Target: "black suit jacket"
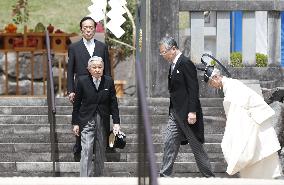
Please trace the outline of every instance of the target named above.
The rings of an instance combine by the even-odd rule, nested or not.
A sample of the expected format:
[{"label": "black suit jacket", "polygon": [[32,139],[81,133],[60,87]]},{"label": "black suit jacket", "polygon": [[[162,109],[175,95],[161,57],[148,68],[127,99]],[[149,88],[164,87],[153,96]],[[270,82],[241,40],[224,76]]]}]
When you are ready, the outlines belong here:
[{"label": "black suit jacket", "polygon": [[[78,76],[77,87],[76,85],[74,104],[73,102],[72,123],[74,125],[79,125],[81,131],[85,125],[88,121],[92,121],[94,117],[95,113],[99,113],[104,120],[109,118],[110,115],[112,115],[113,123],[120,124],[119,110],[117,101],[115,88],[114,86],[114,82],[110,76],[102,76],[102,77],[98,90],[96,88],[93,82],[93,78],[89,75],[82,75]],[[109,129],[109,122],[108,124],[104,122],[105,129],[108,135]]]},{"label": "black suit jacket", "polygon": [[[173,112],[175,118],[182,128],[185,127],[190,127],[200,142],[204,143],[204,131],[203,116],[199,98],[199,86],[197,77],[197,73],[195,65],[186,57],[182,54],[179,58],[171,75],[169,70],[168,81],[168,87],[170,95],[170,108]],[[194,125],[189,125],[187,120],[189,112],[196,112],[197,117],[197,121]]]},{"label": "black suit jacket", "polygon": [[[75,88],[74,81],[74,74],[75,76],[75,81],[77,81],[77,76],[86,75],[90,74],[89,73],[87,69],[87,65],[88,61],[91,57],[87,49],[84,44],[83,39],[75,43],[72,43],[68,48],[68,59],[67,80],[67,91],[70,92],[74,92]],[[112,76],[111,75],[111,68],[109,58],[108,50],[107,46],[103,43],[97,40],[94,40],[95,44],[95,48],[92,56],[98,56],[102,58],[104,62],[104,75]]]}]

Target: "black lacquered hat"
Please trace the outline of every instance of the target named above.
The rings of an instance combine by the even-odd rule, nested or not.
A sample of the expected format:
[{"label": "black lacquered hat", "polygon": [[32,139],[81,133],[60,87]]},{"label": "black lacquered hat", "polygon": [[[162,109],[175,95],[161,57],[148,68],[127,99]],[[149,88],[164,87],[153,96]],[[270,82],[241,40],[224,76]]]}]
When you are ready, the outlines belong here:
[{"label": "black lacquered hat", "polygon": [[227,77],[231,77],[231,75],[223,64],[211,55],[210,55],[206,53],[202,55],[201,60],[202,64],[206,67],[205,68],[201,68],[197,67],[198,70],[204,71],[204,81],[207,83],[212,75],[213,77],[216,71],[217,70],[219,70],[213,65],[209,65],[204,61],[203,57],[208,57],[210,58],[217,63],[224,72],[225,72]]},{"label": "black lacquered hat", "polygon": [[119,133],[115,135],[114,134],[112,130],[109,135],[109,147],[112,148],[116,148],[123,149],[125,147],[126,143],[126,136],[123,132],[119,131]]}]

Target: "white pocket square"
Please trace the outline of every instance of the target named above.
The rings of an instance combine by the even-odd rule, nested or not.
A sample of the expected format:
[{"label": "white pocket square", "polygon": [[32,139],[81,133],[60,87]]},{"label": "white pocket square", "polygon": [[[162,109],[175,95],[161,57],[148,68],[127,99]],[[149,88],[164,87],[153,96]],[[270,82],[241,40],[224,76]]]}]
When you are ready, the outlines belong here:
[{"label": "white pocket square", "polygon": [[103,90],[107,90],[109,89],[105,89]]},{"label": "white pocket square", "polygon": [[179,73],[179,70],[177,70],[177,73]]}]

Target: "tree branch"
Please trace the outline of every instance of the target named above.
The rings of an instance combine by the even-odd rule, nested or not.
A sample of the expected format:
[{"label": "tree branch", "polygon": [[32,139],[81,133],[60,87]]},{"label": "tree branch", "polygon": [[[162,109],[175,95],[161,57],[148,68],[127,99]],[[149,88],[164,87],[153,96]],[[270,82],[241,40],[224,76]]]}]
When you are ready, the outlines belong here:
[{"label": "tree branch", "polygon": [[133,50],[135,50],[135,47],[132,46],[128,44],[115,39],[109,37],[108,39],[111,41],[115,42],[130,48]]}]

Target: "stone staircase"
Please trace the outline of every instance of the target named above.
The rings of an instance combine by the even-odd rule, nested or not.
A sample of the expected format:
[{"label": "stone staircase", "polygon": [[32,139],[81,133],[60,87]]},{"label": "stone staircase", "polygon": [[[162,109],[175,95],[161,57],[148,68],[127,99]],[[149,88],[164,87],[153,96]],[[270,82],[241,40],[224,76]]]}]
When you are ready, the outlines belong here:
[{"label": "stone staircase", "polygon": [[[50,150],[49,127],[47,112],[47,102],[45,98],[39,98],[33,97],[29,98],[17,97],[0,97],[0,177],[17,176],[52,176],[52,166]],[[127,137],[127,144],[125,148],[121,150],[117,148],[116,152],[111,152],[107,154],[107,161],[105,164],[105,175],[114,177],[132,177],[137,176],[138,136],[137,101],[129,98],[124,98],[119,100],[122,131],[126,133]],[[73,161],[73,156],[72,149],[75,139],[72,133],[71,118],[72,107],[66,98],[56,98],[56,134],[57,140],[56,151],[56,170],[58,176],[79,176],[79,163]],[[217,177],[228,177],[225,172],[226,165],[222,153],[220,145],[224,131],[225,121],[221,98],[201,98],[203,108],[205,127],[205,134],[206,142],[204,146],[210,158],[213,169]],[[165,128],[167,123],[168,103],[168,99],[164,98],[153,98],[149,100],[149,110],[151,115],[151,119],[153,139],[158,169],[162,158],[163,146],[163,140],[162,133]],[[192,154],[189,145],[181,146],[174,168],[174,177],[196,177],[200,176]]]}]

